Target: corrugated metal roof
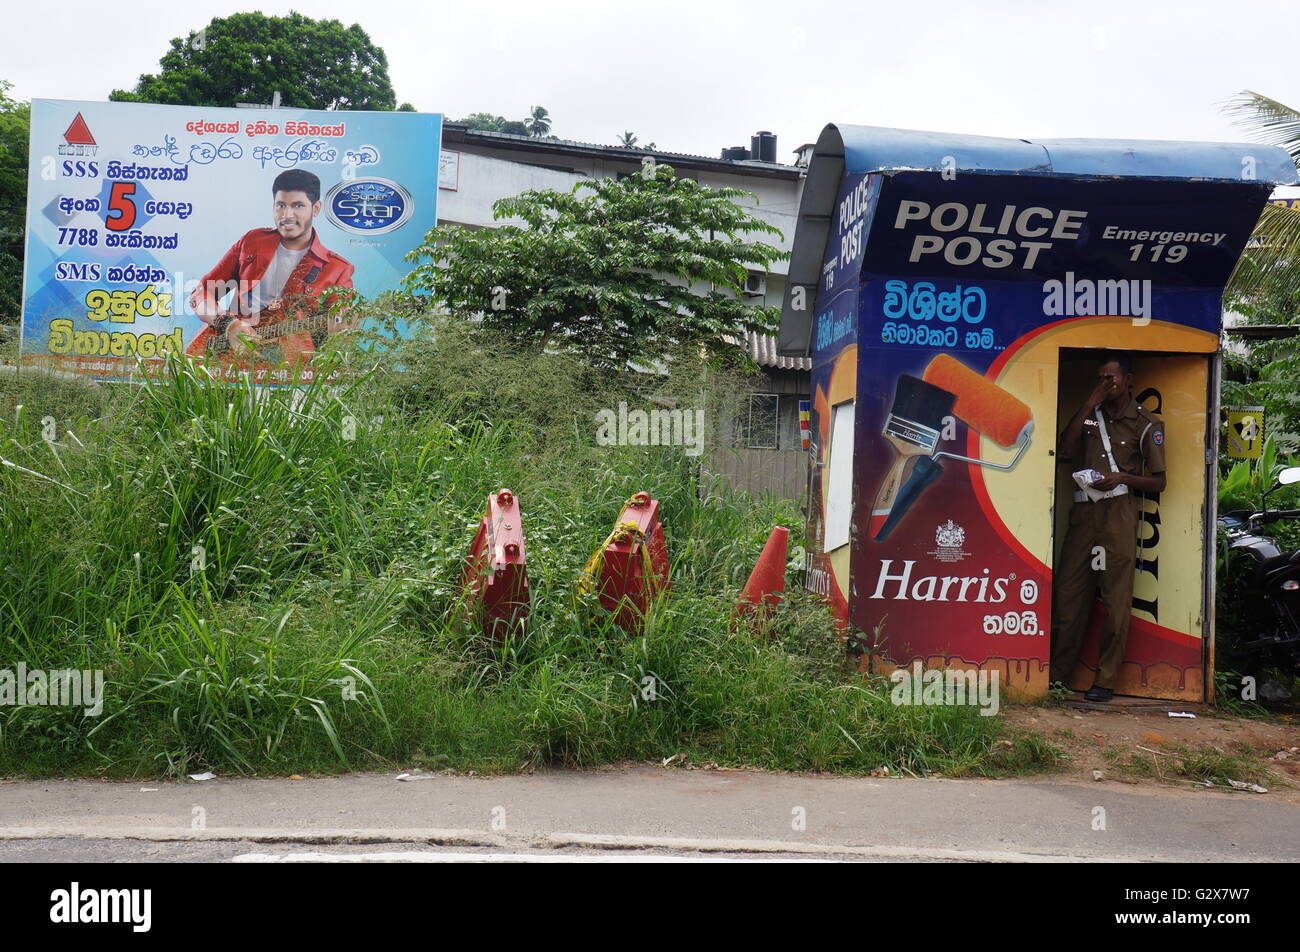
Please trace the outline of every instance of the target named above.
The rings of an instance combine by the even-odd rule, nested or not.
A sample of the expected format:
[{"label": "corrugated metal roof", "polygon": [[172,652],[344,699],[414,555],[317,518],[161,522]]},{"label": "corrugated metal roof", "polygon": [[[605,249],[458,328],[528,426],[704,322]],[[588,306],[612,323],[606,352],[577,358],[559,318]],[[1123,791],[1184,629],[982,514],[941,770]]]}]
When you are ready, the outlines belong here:
[{"label": "corrugated metal roof", "polygon": [[627,147],[554,138],[544,138],[472,129],[448,122],[447,127],[453,127],[467,138],[508,147],[517,146],[557,152],[597,152],[610,157],[637,161],[643,156],[651,156],[668,161],[678,159],[741,173],[747,170],[784,173],[796,178],[805,171],[799,166],[750,159],[740,160],[727,160],[719,157],[675,152],[638,146]]},{"label": "corrugated metal roof", "polygon": [[747,332],[745,336],[745,345],[752,359],[761,366],[782,369],[810,371],[812,367],[811,357],[785,356],[778,353],[776,336]]}]

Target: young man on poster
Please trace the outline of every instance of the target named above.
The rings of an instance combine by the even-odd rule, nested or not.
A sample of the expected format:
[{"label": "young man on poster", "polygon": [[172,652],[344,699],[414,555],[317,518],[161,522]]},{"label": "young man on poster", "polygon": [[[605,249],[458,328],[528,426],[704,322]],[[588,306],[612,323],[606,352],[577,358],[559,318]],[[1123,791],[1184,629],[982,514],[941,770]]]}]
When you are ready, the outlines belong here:
[{"label": "young man on poster", "polygon": [[[279,174],[272,185],[274,228],[256,228],[243,235],[203,279],[188,300],[206,325],[187,349],[191,356],[245,354],[261,340],[279,347],[281,358],[291,363],[308,358],[326,335],[345,328],[346,320],[318,315],[318,293],[329,288],[351,288],[354,268],[346,259],[324,247],[312,223],[321,212],[321,180],[310,171],[292,168]],[[221,310],[221,302],[233,289],[235,293],[227,311]]]},{"label": "young man on poster", "polygon": [[1140,505],[1137,493],[1164,491],[1166,485],[1163,422],[1136,403],[1131,394],[1133,379],[1131,357],[1121,353],[1104,353],[1101,358],[1096,387],[1067,426],[1059,443],[1059,456],[1080,471],[1095,470],[1102,476],[1080,486],[1069,516],[1069,529],[1054,573],[1050,680],[1065,683],[1077,661],[1096,586],[1100,588],[1107,612],[1100,635],[1098,667],[1092,688],[1085,695],[1086,700],[1106,702],[1113,698],[1114,684],[1124,660],[1131,610]]}]

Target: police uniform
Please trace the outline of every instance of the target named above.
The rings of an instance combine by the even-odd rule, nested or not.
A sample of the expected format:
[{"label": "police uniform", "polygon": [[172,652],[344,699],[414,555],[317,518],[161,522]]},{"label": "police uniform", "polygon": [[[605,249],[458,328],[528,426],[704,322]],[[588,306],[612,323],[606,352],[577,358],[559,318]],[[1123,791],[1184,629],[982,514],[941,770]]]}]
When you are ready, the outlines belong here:
[{"label": "police uniform", "polygon": [[[1054,572],[1051,659],[1051,679],[1066,681],[1077,662],[1096,587],[1100,588],[1107,612],[1100,635],[1098,668],[1093,686],[1113,689],[1124,659],[1130,617],[1141,503],[1139,495],[1130,486],[1127,494],[1091,501],[1077,491],[1063,548]],[[1118,417],[1111,417],[1105,403],[1101,407],[1117,468],[1125,474],[1155,476],[1165,471],[1163,422],[1131,398]],[[1105,474],[1112,472],[1095,413],[1085,418],[1080,446],[1061,448],[1070,452],[1074,470],[1090,468]],[[1104,550],[1104,562],[1097,559],[1096,546]]]}]

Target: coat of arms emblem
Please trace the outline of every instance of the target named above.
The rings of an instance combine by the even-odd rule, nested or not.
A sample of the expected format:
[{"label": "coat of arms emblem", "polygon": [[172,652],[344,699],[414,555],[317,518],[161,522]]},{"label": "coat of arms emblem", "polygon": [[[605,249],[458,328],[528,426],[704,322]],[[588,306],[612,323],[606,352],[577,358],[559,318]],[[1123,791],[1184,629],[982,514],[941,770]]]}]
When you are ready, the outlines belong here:
[{"label": "coat of arms emblem", "polygon": [[936,527],[935,537],[936,545],[942,548],[958,548],[963,545],[965,534],[963,528],[950,519],[944,524]]}]

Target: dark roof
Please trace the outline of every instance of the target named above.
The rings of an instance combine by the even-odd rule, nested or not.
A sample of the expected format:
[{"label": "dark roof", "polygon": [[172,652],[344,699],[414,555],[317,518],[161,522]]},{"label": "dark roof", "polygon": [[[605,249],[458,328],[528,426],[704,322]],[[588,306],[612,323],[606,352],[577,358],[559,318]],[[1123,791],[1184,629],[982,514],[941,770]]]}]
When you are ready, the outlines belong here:
[{"label": "dark roof", "polygon": [[1231,337],[1255,339],[1279,339],[1296,336],[1300,336],[1300,325],[1238,325],[1224,328],[1225,333]]},{"label": "dark roof", "polygon": [[720,158],[636,147],[631,148],[559,139],[550,139],[470,129],[462,123],[446,122],[443,127],[443,146],[461,143],[533,152],[540,155],[597,157],[639,163],[644,155],[675,168],[796,180],[806,172],[802,167],[754,160],[726,160]]}]

